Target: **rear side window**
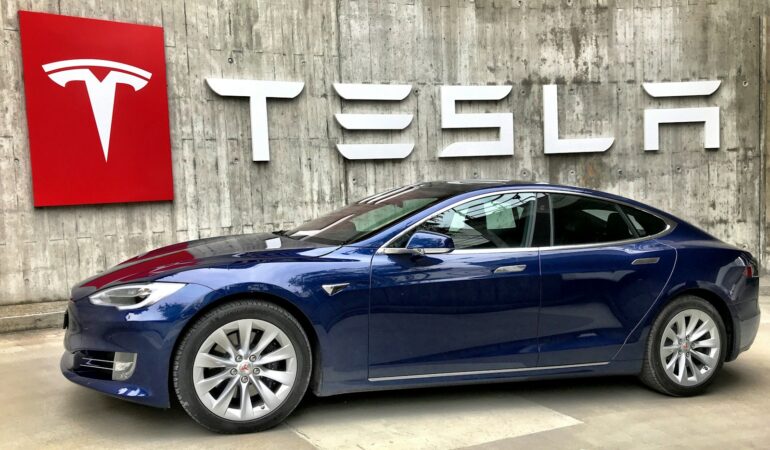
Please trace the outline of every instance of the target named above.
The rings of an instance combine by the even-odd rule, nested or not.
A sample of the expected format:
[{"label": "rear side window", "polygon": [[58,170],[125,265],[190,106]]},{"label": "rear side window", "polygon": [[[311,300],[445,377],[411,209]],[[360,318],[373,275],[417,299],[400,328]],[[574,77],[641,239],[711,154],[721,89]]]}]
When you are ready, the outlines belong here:
[{"label": "rear side window", "polygon": [[628,222],[616,204],[596,199],[578,196],[558,194],[551,194],[551,199],[553,222],[554,245],[574,245],[610,242],[631,239],[636,237]]},{"label": "rear side window", "polygon": [[654,235],[664,231],[667,225],[663,220],[653,215],[625,205],[620,205],[621,208],[626,215],[632,226],[640,237],[642,237]]}]

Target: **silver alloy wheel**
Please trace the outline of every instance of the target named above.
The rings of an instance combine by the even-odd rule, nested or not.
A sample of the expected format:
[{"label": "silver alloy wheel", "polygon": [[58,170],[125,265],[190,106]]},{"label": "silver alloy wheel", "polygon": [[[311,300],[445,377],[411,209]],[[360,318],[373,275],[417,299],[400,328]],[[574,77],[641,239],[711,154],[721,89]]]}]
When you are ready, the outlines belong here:
[{"label": "silver alloy wheel", "polygon": [[259,319],[241,319],[224,325],[207,337],[197,352],[193,366],[193,381],[198,398],[213,413],[223,418],[238,421],[254,420],[266,415],[281,405],[288,396],[297,377],[297,354],[287,335],[275,325]]},{"label": "silver alloy wheel", "polygon": [[682,386],[695,386],[707,380],[713,373],[719,362],[721,343],[721,339],[717,325],[707,313],[697,309],[688,309],[678,313],[669,321],[664,330],[660,345],[660,358],[667,376],[676,383]]}]

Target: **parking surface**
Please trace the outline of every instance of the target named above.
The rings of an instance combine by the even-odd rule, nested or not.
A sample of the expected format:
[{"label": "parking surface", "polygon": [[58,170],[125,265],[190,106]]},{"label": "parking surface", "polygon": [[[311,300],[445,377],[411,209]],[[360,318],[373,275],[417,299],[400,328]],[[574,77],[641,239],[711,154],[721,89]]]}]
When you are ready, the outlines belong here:
[{"label": "parking surface", "polygon": [[49,330],[0,335],[0,448],[76,447],[81,448],[245,447],[252,448],[356,448],[360,449],[401,448],[554,448],[685,447],[725,448],[766,447],[770,440],[770,303],[763,301],[763,318],[758,337],[752,349],[725,367],[706,395],[685,399],[669,398],[648,390],[631,377],[597,378],[540,382],[526,382],[466,387],[348,395],[321,399],[308,396],[285,424],[264,433],[233,436],[214,435],[197,426],[180,409],[160,410],[120,401],[72,384],[62,377],[58,368],[63,331]]}]

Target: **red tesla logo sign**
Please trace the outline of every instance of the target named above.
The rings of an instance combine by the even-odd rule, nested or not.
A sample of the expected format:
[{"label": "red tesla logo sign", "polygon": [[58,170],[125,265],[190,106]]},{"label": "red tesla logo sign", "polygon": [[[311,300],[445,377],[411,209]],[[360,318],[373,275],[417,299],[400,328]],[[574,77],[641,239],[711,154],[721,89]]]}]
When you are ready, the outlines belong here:
[{"label": "red tesla logo sign", "polygon": [[163,30],[157,27],[19,11],[35,207],[42,206],[172,200],[173,192],[165,69]]}]

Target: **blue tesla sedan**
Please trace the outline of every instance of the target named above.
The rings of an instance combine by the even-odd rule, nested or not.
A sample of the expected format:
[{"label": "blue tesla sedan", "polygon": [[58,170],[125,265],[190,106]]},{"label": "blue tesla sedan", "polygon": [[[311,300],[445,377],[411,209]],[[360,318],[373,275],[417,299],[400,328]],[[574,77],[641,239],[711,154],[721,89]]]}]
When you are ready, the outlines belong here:
[{"label": "blue tesla sedan", "polygon": [[634,374],[652,388],[675,397],[701,393],[714,379],[721,366],[752,345],[759,323],[757,263],[750,253],[726,244],[670,214],[622,197],[580,188],[510,181],[422,182],[373,195],[292,230],[205,239],[169,246],[135,257],[74,287],[65,320],[66,334],[61,370],[69,380],[111,395],[156,407],[169,407],[174,396],[194,420],[214,431],[230,433],[261,430],[276,425],[291,413],[308,389],[320,396],[363,391],[540,378]]}]

